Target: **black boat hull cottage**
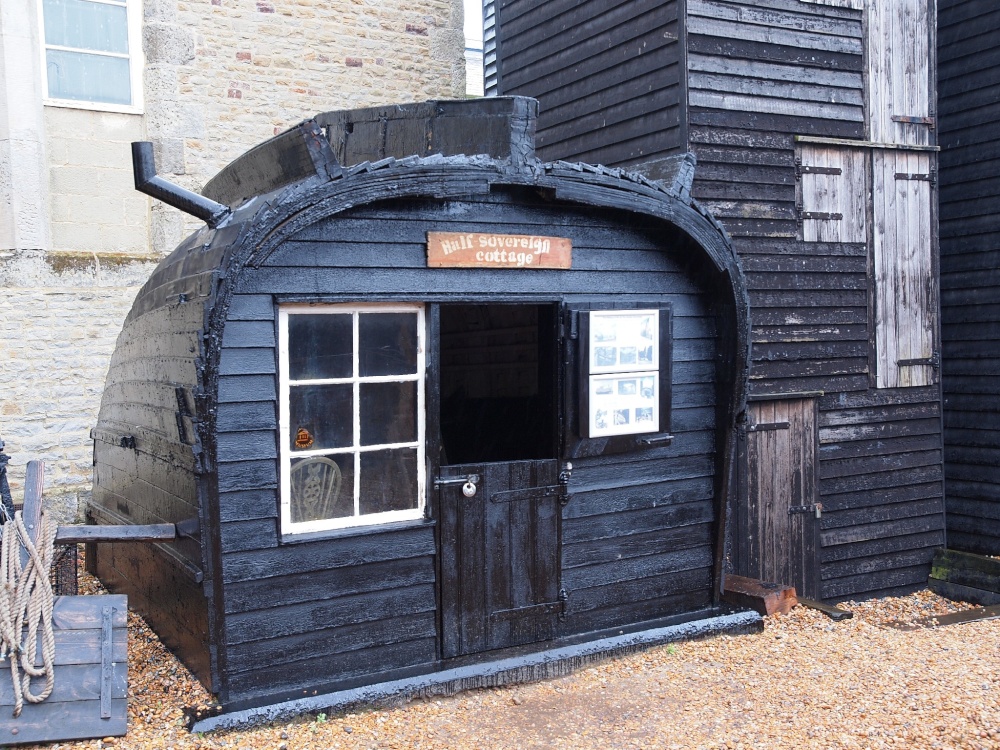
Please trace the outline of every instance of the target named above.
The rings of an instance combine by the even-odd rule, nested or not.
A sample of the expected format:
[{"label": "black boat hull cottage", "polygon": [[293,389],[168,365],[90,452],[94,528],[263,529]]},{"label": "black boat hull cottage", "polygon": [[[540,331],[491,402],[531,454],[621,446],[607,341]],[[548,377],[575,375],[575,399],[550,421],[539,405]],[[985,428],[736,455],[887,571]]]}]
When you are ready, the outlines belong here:
[{"label": "black boat hull cottage", "polygon": [[171,545],[101,545],[90,560],[110,589],[123,591],[229,711],[426,672],[496,651],[718,614],[725,520],[734,474],[736,423],[745,407],[748,349],[747,297],[742,274],[724,232],[689,199],[691,163],[681,157],[668,181],[578,164],[537,162],[533,153],[535,101],[517,98],[401,106],[322,115],[252,150],[205,186],[210,222],[161,263],[135,301],[112,361],[95,437],[94,520],[107,523],[176,522],[187,536]]}]

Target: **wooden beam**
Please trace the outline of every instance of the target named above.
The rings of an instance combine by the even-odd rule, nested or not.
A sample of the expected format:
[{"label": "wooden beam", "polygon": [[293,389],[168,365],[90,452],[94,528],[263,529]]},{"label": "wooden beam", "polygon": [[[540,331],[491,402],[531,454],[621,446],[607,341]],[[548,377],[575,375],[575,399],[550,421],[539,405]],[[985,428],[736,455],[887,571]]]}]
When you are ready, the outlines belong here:
[{"label": "wooden beam", "polygon": [[781,584],[769,583],[746,577],[726,573],[724,583],[723,601],[732,604],[752,609],[765,616],[777,613],[788,613],[798,602],[794,587],[785,586]]},{"label": "wooden beam", "polygon": [[147,542],[170,541],[177,537],[175,524],[167,523],[161,524],[137,525],[73,525],[59,526],[56,535],[56,543],[63,544],[104,542]]},{"label": "wooden beam", "polygon": [[[28,461],[24,482],[24,493],[22,509],[22,519],[32,545],[36,542],[41,517],[44,473],[44,462],[36,460]],[[20,561],[22,566],[26,566],[29,558],[27,551],[22,547],[20,551]]]}]

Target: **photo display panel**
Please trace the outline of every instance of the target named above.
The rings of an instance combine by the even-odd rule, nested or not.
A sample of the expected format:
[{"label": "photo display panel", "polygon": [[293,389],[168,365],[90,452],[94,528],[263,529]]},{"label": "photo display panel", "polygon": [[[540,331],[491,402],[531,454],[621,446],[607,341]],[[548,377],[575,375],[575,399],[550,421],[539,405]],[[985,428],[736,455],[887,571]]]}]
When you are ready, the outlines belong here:
[{"label": "photo display panel", "polygon": [[660,427],[660,311],[656,309],[644,310],[610,310],[589,312],[587,371],[587,438],[658,432]]}]

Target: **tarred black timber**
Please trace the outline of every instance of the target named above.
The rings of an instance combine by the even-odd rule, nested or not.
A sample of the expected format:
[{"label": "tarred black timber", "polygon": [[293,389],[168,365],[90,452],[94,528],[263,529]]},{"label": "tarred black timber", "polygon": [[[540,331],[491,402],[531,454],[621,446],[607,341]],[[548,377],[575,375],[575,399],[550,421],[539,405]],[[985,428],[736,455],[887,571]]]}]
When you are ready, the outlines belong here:
[{"label": "tarred black timber", "polygon": [[1000,9],[989,3],[970,0],[942,0],[939,4],[939,86],[941,274],[942,308],[945,486],[949,548],[984,555],[1000,555],[1000,450],[1000,305],[997,298],[1000,287],[1000,218],[996,209],[1000,195],[1000,108],[991,93],[1000,83],[1000,61],[991,42],[1000,31]]}]

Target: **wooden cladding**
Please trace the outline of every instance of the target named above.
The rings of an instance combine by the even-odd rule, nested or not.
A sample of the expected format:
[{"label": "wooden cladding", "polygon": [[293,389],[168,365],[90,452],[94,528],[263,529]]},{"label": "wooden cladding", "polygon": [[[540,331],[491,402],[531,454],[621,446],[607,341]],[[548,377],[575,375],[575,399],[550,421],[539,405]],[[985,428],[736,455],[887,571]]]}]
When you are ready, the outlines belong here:
[{"label": "wooden cladding", "polygon": [[881,388],[929,385],[936,381],[934,339],[936,299],[932,257],[932,191],[929,179],[920,179],[919,175],[929,175],[931,156],[924,152],[876,150],[872,155],[873,193],[876,219],[873,236],[875,286],[876,384]]},{"label": "wooden cladding", "polygon": [[911,145],[927,145],[932,143],[931,131],[933,127],[930,52],[933,27],[929,0],[896,0],[890,3],[868,2],[867,17],[869,74],[868,97],[868,115],[871,140],[875,142]]},{"label": "wooden cladding", "polygon": [[866,154],[864,150],[809,144],[802,144],[796,157],[796,171],[799,213],[802,229],[802,239],[807,242],[839,242],[862,243],[867,241],[866,210],[868,196],[867,183]]},{"label": "wooden cladding", "polygon": [[688,63],[689,106],[817,119],[862,122],[864,117],[861,72],[839,66],[802,64],[810,51],[813,58],[861,56],[863,44],[860,25],[849,18],[824,17],[804,3],[799,9],[792,4],[765,8],[703,0],[689,0],[687,26],[690,47]]},{"label": "wooden cladding", "polygon": [[798,595],[819,598],[818,532],[817,473],[816,403],[812,398],[757,402],[749,405],[746,438],[747,506],[740,510],[748,533],[739,535],[748,547],[742,555],[747,575],[769,582],[794,586]]}]

